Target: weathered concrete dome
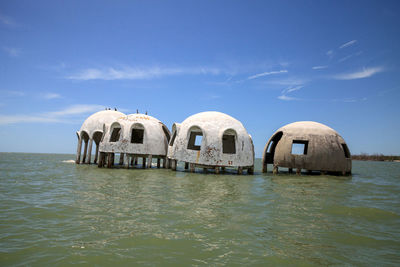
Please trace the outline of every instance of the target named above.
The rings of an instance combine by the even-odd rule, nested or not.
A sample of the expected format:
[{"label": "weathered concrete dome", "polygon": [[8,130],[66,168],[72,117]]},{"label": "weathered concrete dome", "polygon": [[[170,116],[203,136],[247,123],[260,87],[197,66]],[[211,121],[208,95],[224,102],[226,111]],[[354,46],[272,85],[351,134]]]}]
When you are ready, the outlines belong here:
[{"label": "weathered concrete dome", "polygon": [[121,112],[112,110],[105,110],[94,113],[85,120],[80,129],[79,134],[83,133],[81,132],[85,132],[90,136],[88,137],[92,138],[95,132],[99,132],[103,133],[103,125],[106,124],[110,123],[120,117],[125,116],[125,114]]},{"label": "weathered concrete dome", "polygon": [[132,114],[120,117],[114,121],[107,127],[106,132],[100,144],[100,152],[106,152],[127,153],[149,155],[161,155],[166,156],[167,152],[168,142],[170,137],[170,133],[167,127],[159,120],[151,116],[143,114]]},{"label": "weathered concrete dome", "polygon": [[252,173],[254,164],[254,149],[252,140],[241,122],[226,114],[219,112],[203,112],[191,116],[184,120],[181,124],[175,123],[173,126],[173,135],[169,145],[168,158],[174,161],[182,161],[202,167],[240,167],[240,173],[242,168],[247,168]]},{"label": "weathered concrete dome", "polygon": [[263,171],[267,171],[267,164],[273,164],[275,173],[278,167],[288,167],[290,172],[295,167],[299,173],[301,169],[310,171],[331,172],[335,172],[345,174],[351,173],[351,157],[350,152],[345,141],[336,131],[329,127],[320,123],[309,121],[301,121],[286,125],[277,130],[269,140],[265,147],[263,155]]},{"label": "weathered concrete dome", "polygon": [[[150,168],[152,157],[166,159],[168,144],[170,137],[170,133],[167,127],[159,120],[151,116],[143,114],[132,114],[120,117],[106,126],[105,133],[100,143],[100,153],[119,153],[138,158],[139,157],[143,158],[143,162],[148,158],[148,166]],[[129,163],[127,160],[125,166]],[[123,160],[120,161],[122,164]]]},{"label": "weathered concrete dome", "polygon": [[[81,126],[80,130],[76,132],[78,140],[76,159],[76,164],[83,163],[91,164],[91,157],[93,141],[95,142],[96,146],[95,160],[94,161],[96,164],[98,154],[99,144],[101,139],[103,135],[103,127],[119,117],[126,115],[118,111],[110,110],[104,110],[95,113],[88,117]],[[81,158],[82,142],[84,142],[84,149],[83,153],[82,162],[81,163]]]}]

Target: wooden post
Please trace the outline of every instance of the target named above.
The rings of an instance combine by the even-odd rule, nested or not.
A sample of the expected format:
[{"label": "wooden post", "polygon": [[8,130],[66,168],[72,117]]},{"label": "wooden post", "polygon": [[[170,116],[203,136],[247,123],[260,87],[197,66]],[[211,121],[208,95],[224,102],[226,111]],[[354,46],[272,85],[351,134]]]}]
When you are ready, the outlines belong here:
[{"label": "wooden post", "polygon": [[238,167],[237,173],[238,175],[242,175],[243,171],[243,167]]},{"label": "wooden post", "polygon": [[177,163],[176,160],[171,160],[173,159],[170,160],[171,168],[173,171],[176,171],[176,169],[177,165],[176,167]]},{"label": "wooden post", "polygon": [[194,163],[191,163],[189,164],[190,172],[194,173],[192,172],[195,172],[195,164]]},{"label": "wooden post", "polygon": [[149,155],[148,157],[148,161],[147,168],[152,168],[152,155]]},{"label": "wooden post", "polygon": [[89,148],[87,154],[87,162],[85,163],[90,164],[91,162],[91,155],[92,149],[93,139],[90,139],[89,142]]},{"label": "wooden post", "polygon": [[160,158],[157,158],[157,168],[160,168]]},{"label": "wooden post", "polygon": [[219,167],[215,167],[215,174],[219,174],[220,172],[220,168]]},{"label": "wooden post", "polygon": [[131,154],[126,154],[126,159],[125,157],[123,164],[124,162],[124,168],[129,169],[130,155]]},{"label": "wooden post", "polygon": [[254,166],[251,167],[247,169],[247,174],[254,174]]},{"label": "wooden post", "polygon": [[266,173],[268,169],[267,164],[266,162],[263,166],[262,171],[264,173]]},{"label": "wooden post", "polygon": [[96,144],[96,151],[95,155],[94,164],[96,164],[98,159],[99,154],[98,156],[99,152],[99,144]]},{"label": "wooden post", "polygon": [[107,168],[111,168],[112,166],[112,153],[107,153],[107,159],[108,157],[107,164]]},{"label": "wooden post", "polygon": [[87,149],[88,142],[87,141],[83,141],[85,142],[84,146],[84,150],[83,154],[82,163],[85,163],[86,159]]},{"label": "wooden post", "polygon": [[124,161],[124,153],[120,153],[120,156],[119,165],[123,165]]},{"label": "wooden post", "polygon": [[76,159],[75,163],[76,161],[76,164],[80,164],[81,151],[82,143],[82,138],[79,138],[78,143],[77,150]]},{"label": "wooden post", "polygon": [[146,158],[144,157],[142,157],[142,168],[146,168]]},{"label": "wooden post", "polygon": [[98,163],[98,167],[101,168],[103,167],[104,153],[100,152],[99,160]]},{"label": "wooden post", "polygon": [[278,166],[274,165],[273,168],[273,174],[278,174],[279,171]]},{"label": "wooden post", "polygon": [[189,163],[187,162],[185,162],[185,167],[184,167],[186,171],[189,167]]}]

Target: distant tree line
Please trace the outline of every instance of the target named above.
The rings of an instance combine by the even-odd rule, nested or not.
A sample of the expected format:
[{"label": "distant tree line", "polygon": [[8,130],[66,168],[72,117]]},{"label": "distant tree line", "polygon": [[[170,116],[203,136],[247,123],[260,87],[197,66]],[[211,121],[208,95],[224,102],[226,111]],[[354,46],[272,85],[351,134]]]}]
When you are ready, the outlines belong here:
[{"label": "distant tree line", "polygon": [[400,160],[400,156],[391,155],[375,154],[370,155],[366,153],[362,153],[359,155],[353,155],[350,157],[354,160],[358,160],[373,161],[395,161]]}]

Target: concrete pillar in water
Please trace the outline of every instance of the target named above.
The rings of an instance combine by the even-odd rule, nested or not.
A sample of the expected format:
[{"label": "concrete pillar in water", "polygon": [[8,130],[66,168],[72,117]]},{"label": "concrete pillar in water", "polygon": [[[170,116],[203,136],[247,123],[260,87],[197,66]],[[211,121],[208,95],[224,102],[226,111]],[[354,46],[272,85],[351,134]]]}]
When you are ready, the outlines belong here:
[{"label": "concrete pillar in water", "polygon": [[254,174],[254,166],[253,166],[249,168],[247,170],[248,175],[249,174]]},{"label": "concrete pillar in water", "polygon": [[278,166],[274,165],[273,168],[273,174],[278,174],[279,171]]},{"label": "concrete pillar in water", "polygon": [[194,163],[191,163],[189,164],[190,172],[194,173],[192,172],[195,172],[195,164]]},{"label": "concrete pillar in water", "polygon": [[80,138],[79,137],[78,142],[76,157],[76,164],[79,164],[80,162],[81,152],[82,142],[82,138]]},{"label": "concrete pillar in water", "polygon": [[124,153],[120,153],[120,156],[119,165],[123,165],[124,161]]},{"label": "concrete pillar in water", "polygon": [[96,164],[98,159],[99,154],[98,156],[99,152],[99,143],[96,143],[96,151],[95,155],[94,164]]},{"label": "concrete pillar in water", "polygon": [[87,151],[88,141],[83,141],[85,142],[84,146],[84,150],[83,154],[82,163],[85,163],[86,159]]},{"label": "concrete pillar in water", "polygon": [[238,167],[237,173],[239,174],[237,175],[242,175],[243,171],[243,167]]},{"label": "concrete pillar in water", "polygon": [[160,168],[160,160],[162,159],[158,158],[157,159],[157,168]]},{"label": "concrete pillar in water", "polygon": [[147,168],[151,168],[152,166],[152,155],[149,155],[148,158]]},{"label": "concrete pillar in water", "polygon": [[142,157],[142,168],[146,168],[146,158],[144,157]]},{"label": "concrete pillar in water", "polygon": [[91,163],[91,155],[92,151],[93,139],[90,139],[89,142],[89,148],[87,154],[87,159],[86,163],[89,164]]},{"label": "concrete pillar in water", "polygon": [[219,167],[215,167],[215,174],[219,174],[220,172],[220,168]]},{"label": "concrete pillar in water", "polygon": [[176,169],[177,165],[176,167],[177,163],[176,160],[171,159],[170,161],[171,169],[175,171],[176,171]]},{"label": "concrete pillar in water", "polygon": [[184,167],[186,171],[189,167],[189,162],[185,162],[185,167]]}]

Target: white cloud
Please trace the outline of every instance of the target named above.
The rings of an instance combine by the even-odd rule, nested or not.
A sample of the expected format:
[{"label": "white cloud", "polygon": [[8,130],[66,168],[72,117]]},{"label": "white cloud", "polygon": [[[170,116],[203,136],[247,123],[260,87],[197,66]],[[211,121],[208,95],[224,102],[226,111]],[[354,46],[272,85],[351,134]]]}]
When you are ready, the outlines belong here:
[{"label": "white cloud", "polygon": [[60,95],[56,93],[47,93],[43,95],[43,98],[50,100],[53,99],[62,98],[61,95]]},{"label": "white cloud", "polygon": [[249,80],[254,79],[261,77],[266,76],[277,74],[286,73],[289,71],[285,70],[279,70],[281,71],[277,71],[265,72],[254,75],[248,77]]},{"label": "white cloud", "polygon": [[207,67],[183,68],[171,68],[153,67],[149,68],[131,67],[125,67],[120,69],[114,68],[107,68],[99,69],[93,68],[85,69],[74,75],[67,77],[67,79],[80,80],[115,80],[128,79],[135,80],[157,78],[164,76],[183,75],[187,74],[192,75],[207,75],[205,74],[217,75],[224,72],[217,68]]},{"label": "white cloud", "polygon": [[372,68],[365,68],[361,71],[349,73],[340,74],[333,77],[334,79],[341,80],[349,80],[367,78],[373,76],[373,75],[378,73],[384,71],[384,68],[382,67],[376,67]]},{"label": "white cloud", "polygon": [[361,55],[363,52],[364,51],[360,51],[356,53],[354,53],[352,54],[344,57],[338,60],[338,62],[343,62],[351,58],[352,57]]},{"label": "white cloud", "polygon": [[9,56],[14,57],[18,57],[21,53],[20,49],[15,48],[11,47],[3,47],[3,49]]},{"label": "white cloud", "polygon": [[326,52],[326,55],[330,57],[333,56],[333,50],[330,50]]},{"label": "white cloud", "polygon": [[71,117],[94,113],[97,111],[104,110],[104,106],[98,105],[74,105],[58,111],[56,111],[43,113],[35,115],[28,114],[8,115],[0,115],[0,125],[8,124],[25,123],[30,123],[34,122],[39,123],[69,123],[71,118]]},{"label": "white cloud", "polygon": [[301,85],[298,85],[300,86],[291,86],[287,88],[282,91],[282,94],[286,94],[299,90],[305,86]]},{"label": "white cloud", "polygon": [[291,97],[284,95],[280,95],[282,96],[278,96],[277,98],[284,101],[289,101],[300,100],[297,98]]},{"label": "white cloud", "polygon": [[321,66],[316,66],[312,67],[313,70],[317,70],[329,68],[328,67],[327,65],[323,65]]},{"label": "white cloud", "polygon": [[352,45],[356,43],[357,41],[358,40],[354,40],[347,42],[341,45],[339,48],[340,49],[351,46]]}]

